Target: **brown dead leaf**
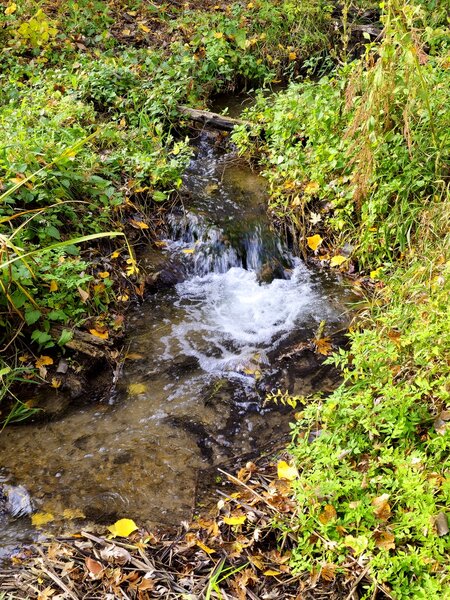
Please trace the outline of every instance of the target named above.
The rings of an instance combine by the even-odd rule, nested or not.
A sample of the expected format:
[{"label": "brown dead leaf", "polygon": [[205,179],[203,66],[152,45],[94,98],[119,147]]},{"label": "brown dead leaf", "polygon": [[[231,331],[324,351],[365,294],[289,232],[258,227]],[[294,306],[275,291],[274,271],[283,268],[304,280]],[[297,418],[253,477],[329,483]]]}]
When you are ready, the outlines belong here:
[{"label": "brown dead leaf", "polygon": [[314,339],[314,345],[317,352],[322,355],[327,356],[331,353],[332,349],[331,338],[329,337],[322,337],[324,338]]},{"label": "brown dead leaf", "polygon": [[381,532],[376,532],[374,536],[375,538],[375,544],[377,548],[385,550],[395,549],[395,536],[388,532],[383,531]]},{"label": "brown dead leaf", "polygon": [[319,516],[319,519],[322,524],[326,524],[337,517],[337,514],[335,508],[331,504],[327,504],[322,512]]},{"label": "brown dead leaf", "polygon": [[78,285],[77,289],[82,301],[82,303],[86,303],[90,296],[88,292],[84,290],[80,287]]},{"label": "brown dead leaf", "polygon": [[104,569],[103,565],[97,561],[89,557],[85,557],[85,563],[88,570],[93,579],[98,579],[102,573]]},{"label": "brown dead leaf", "polygon": [[138,584],[137,589],[140,591],[148,591],[154,589],[155,583],[155,581],[149,577],[145,576],[144,577],[140,583]]},{"label": "brown dead leaf", "polygon": [[450,530],[449,529],[448,521],[447,516],[445,513],[441,512],[435,517],[435,525],[438,537],[442,537],[448,534]]},{"label": "brown dead leaf", "polygon": [[374,513],[379,519],[383,521],[387,521],[391,514],[391,510],[390,506],[388,502],[389,498],[389,494],[384,494],[380,496],[373,499],[371,503],[374,508]]},{"label": "brown dead leaf", "polygon": [[322,565],[320,573],[320,577],[324,580],[328,582],[330,582],[334,580],[336,576],[336,572],[337,566],[331,563],[326,563]]}]

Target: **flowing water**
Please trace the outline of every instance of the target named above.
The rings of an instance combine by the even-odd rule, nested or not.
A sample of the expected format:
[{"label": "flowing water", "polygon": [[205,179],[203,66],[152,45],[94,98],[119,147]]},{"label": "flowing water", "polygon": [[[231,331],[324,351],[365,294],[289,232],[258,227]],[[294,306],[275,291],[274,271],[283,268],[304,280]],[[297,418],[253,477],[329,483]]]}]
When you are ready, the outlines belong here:
[{"label": "flowing water", "polygon": [[[187,201],[167,218],[167,233],[163,242],[164,266],[179,283],[152,294],[131,316],[129,321],[127,358],[115,392],[106,402],[94,402],[87,388],[84,401],[52,419],[9,428],[0,435],[0,484],[24,486],[30,495],[33,510],[53,515],[46,530],[80,527],[84,519],[108,523],[125,516],[147,525],[176,525],[191,516],[197,496],[216,465],[223,465],[232,472],[240,460],[282,438],[288,430],[288,416],[277,408],[261,405],[266,391],[272,387],[291,385],[296,393],[318,386],[305,376],[286,383],[286,370],[276,366],[276,356],[290,344],[310,338],[323,319],[331,329],[343,325],[343,287],[322,273],[312,271],[294,256],[272,229],[265,211],[267,197],[263,181],[231,153],[217,147],[217,136],[204,132],[195,143],[195,155],[184,178]],[[28,514],[14,517],[4,514],[0,545],[8,547],[36,537]],[[32,510],[22,496],[24,514]],[[81,519],[73,523],[69,519],[77,516]]]}]

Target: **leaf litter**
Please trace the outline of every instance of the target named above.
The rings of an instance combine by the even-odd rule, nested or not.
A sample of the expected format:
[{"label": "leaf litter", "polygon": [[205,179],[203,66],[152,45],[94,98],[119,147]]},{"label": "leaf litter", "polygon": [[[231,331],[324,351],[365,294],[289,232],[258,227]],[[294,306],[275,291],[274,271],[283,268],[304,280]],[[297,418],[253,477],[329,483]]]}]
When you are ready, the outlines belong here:
[{"label": "leaf litter", "polygon": [[[335,600],[354,597],[357,586],[370,581],[369,571],[364,562],[349,556],[346,565],[323,564],[319,572],[294,574],[290,566],[291,552],[297,542],[295,527],[297,505],[294,498],[293,486],[297,477],[296,469],[290,466],[290,457],[285,454],[276,461],[266,457],[259,458],[257,464],[249,462],[234,475],[220,471],[230,484],[225,491],[219,490],[220,499],[209,513],[199,515],[192,523],[184,523],[177,535],[151,532],[137,526],[131,519],[121,519],[104,530],[103,535],[85,531],[69,536],[55,538],[22,550],[11,558],[11,566],[0,569],[0,587],[5,593],[13,592],[16,599],[35,598],[82,599],[98,600],[119,598],[143,600],[152,598],[177,599],[271,600],[276,599],[311,600]],[[393,535],[380,531],[378,545],[389,549],[393,544]],[[335,516],[335,509],[329,504],[324,510],[323,519],[332,520]],[[364,546],[364,540],[348,539],[349,548]],[[391,598],[387,590],[378,589],[377,600]],[[374,509],[385,507],[383,497]]]}]

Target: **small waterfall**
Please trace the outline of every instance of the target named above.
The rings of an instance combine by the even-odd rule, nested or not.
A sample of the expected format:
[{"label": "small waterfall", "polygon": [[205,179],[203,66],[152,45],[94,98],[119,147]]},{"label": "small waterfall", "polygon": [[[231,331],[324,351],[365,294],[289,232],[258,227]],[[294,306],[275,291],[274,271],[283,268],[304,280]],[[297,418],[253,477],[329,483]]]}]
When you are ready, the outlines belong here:
[{"label": "small waterfall", "polygon": [[[184,184],[190,196],[188,210],[178,208],[167,217],[167,251],[184,265],[186,279],[176,286],[177,297],[174,301],[181,317],[171,327],[170,334],[163,337],[164,350],[161,355],[164,361],[170,361],[177,356],[194,357],[201,369],[208,374],[243,375],[255,358],[273,349],[292,332],[314,328],[325,317],[332,317],[330,306],[322,297],[305,265],[291,253],[272,228],[266,214],[266,201],[265,190],[259,178],[237,163],[233,154],[221,154],[210,142],[205,145],[201,137],[197,153],[186,174]],[[242,183],[248,184],[243,194]]]}]

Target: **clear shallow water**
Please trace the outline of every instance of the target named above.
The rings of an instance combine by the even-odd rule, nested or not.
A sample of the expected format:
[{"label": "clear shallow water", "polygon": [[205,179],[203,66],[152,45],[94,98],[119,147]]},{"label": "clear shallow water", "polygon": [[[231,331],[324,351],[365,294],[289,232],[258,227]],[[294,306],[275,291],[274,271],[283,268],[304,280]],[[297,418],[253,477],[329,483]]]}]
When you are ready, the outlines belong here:
[{"label": "clear shallow water", "polygon": [[[265,213],[266,192],[263,181],[232,155],[217,148],[215,138],[204,134],[197,143],[197,154],[185,176],[185,192],[190,198],[168,218],[165,251],[167,263],[179,273],[179,284],[151,295],[130,317],[125,365],[114,395],[102,403],[93,402],[87,385],[84,400],[53,420],[8,428],[0,437],[0,459],[2,480],[12,485],[22,484],[32,496],[33,509],[54,516],[43,532],[77,529],[87,520],[109,523],[126,516],[150,527],[157,525],[172,526],[191,517],[197,495],[213,466],[225,463],[232,471],[242,455],[256,452],[288,431],[288,417],[275,408],[262,408],[264,375],[271,374],[271,385],[283,385],[270,358],[285,344],[310,338],[322,319],[336,327],[343,323],[342,302],[347,295],[335,281],[320,273],[310,270],[292,255],[272,229]],[[36,537],[28,516],[14,520],[3,517],[0,545],[7,546]],[[86,515],[75,523],[64,517],[66,510]],[[311,385],[301,379],[296,387]]]}]

